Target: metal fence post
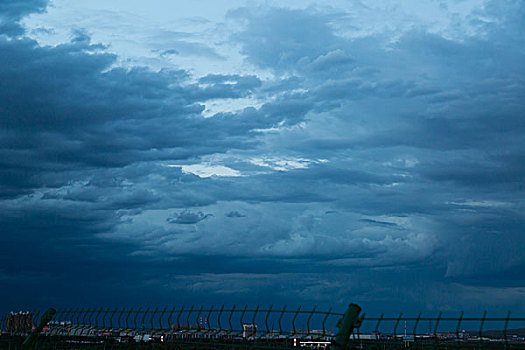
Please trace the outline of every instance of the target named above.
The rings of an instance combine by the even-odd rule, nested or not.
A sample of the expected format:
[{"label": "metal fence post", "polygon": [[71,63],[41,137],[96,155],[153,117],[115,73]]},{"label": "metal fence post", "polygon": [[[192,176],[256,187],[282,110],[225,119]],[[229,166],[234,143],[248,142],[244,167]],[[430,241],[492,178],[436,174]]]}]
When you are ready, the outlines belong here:
[{"label": "metal fence post", "polygon": [[344,350],[348,346],[349,338],[354,328],[360,327],[361,320],[359,317],[362,308],[357,305],[352,303],[345,312],[342,318],[338,322],[337,326],[339,329],[334,341],[333,342],[332,349],[337,350]]},{"label": "metal fence post", "polygon": [[56,310],[52,308],[50,308],[42,317],[39,324],[24,341],[22,345],[22,349],[27,349],[31,347],[34,343],[36,339],[45,326],[51,321],[56,312]]}]

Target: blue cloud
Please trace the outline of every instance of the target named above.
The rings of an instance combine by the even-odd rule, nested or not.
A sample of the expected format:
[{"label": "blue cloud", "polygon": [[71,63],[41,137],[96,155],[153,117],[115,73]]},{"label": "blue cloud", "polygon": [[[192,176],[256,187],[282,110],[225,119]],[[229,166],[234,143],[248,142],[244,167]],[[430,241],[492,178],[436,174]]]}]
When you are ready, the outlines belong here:
[{"label": "blue cloud", "polygon": [[244,46],[242,52],[247,55],[250,61],[262,67],[280,70],[291,69],[293,70],[300,61],[305,59],[312,61],[338,47],[341,41],[333,32],[329,25],[330,21],[334,19],[334,14],[312,13],[308,11],[279,8],[264,8],[260,7],[255,9],[243,8],[230,12],[229,17],[247,22],[246,30],[233,36]]},{"label": "blue cloud", "polygon": [[[38,295],[38,304],[76,304],[89,296],[103,302],[111,285],[119,303],[140,302],[150,294],[152,302],[177,300],[202,303],[198,298],[318,302],[326,297],[346,306],[349,296],[370,307],[405,307],[410,310],[460,307],[475,310],[483,303],[496,307],[518,305],[525,251],[522,188],[524,175],[523,136],[524,55],[522,34],[524,7],[521,2],[489,2],[480,16],[495,20],[472,24],[477,31],[458,40],[426,26],[415,26],[395,34],[380,31],[346,36],[336,29],[336,19],[345,17],[345,10],[295,9],[251,6],[231,11],[226,20],[236,22],[230,47],[240,46],[245,73],[227,74],[212,70],[200,77],[188,69],[154,71],[143,67],[118,68],[119,57],[80,30],[71,41],[47,47],[27,37],[19,23],[23,16],[44,10],[45,2],[5,2],[0,7],[3,34],[0,38],[0,80],[7,83],[0,86],[0,228],[0,280],[7,282],[0,295],[12,305],[25,304],[14,291],[41,288],[58,290],[57,299]],[[183,164],[201,164],[211,169],[216,165],[234,169],[239,176],[200,177],[182,170]],[[213,57],[207,46],[166,46],[153,53]],[[218,99],[233,108],[204,117],[204,105]],[[254,101],[253,106],[235,108],[238,99]],[[124,293],[131,282],[137,287],[133,295]],[[123,282],[115,287],[115,274]],[[239,285],[238,293],[229,287]]]},{"label": "blue cloud", "polygon": [[231,218],[242,218],[247,216],[237,211],[230,211],[232,212],[228,212],[225,216]]},{"label": "blue cloud", "polygon": [[49,0],[4,0],[0,5],[0,34],[5,34],[11,36],[20,35],[24,33],[24,28],[18,23],[23,17],[36,12],[43,12],[46,8]]},{"label": "blue cloud", "polygon": [[199,211],[200,212],[192,212],[188,210],[184,210],[184,211],[175,214],[171,217],[167,218],[166,221],[173,224],[195,224],[209,217],[211,217],[214,215],[210,214],[205,214]]}]

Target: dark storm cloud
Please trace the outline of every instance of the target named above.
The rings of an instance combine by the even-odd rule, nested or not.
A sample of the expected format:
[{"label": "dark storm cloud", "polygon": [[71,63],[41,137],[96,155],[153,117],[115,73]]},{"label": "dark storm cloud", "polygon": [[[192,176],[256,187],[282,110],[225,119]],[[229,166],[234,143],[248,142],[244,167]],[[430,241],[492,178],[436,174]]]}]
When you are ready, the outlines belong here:
[{"label": "dark storm cloud", "polygon": [[246,29],[234,37],[243,44],[243,53],[247,55],[249,60],[263,67],[281,70],[294,69],[301,60],[312,60],[321,59],[320,57],[330,51],[330,48],[337,48],[340,40],[333,32],[328,24],[335,19],[333,15],[321,13],[312,13],[301,10],[291,10],[283,8],[261,8],[252,9],[248,8],[242,8],[231,12],[230,16],[247,22]]},{"label": "dark storm cloud", "polygon": [[[69,43],[45,47],[30,39],[0,37],[0,80],[8,83],[0,86],[0,262],[0,279],[9,285],[2,293],[9,296],[25,284],[15,277],[24,276],[67,299],[67,293],[82,295],[82,286],[99,300],[104,300],[104,288],[124,293],[130,283],[138,289],[129,299],[172,300],[174,294],[182,300],[226,296],[280,300],[296,299],[316,303],[326,297],[346,305],[349,293],[361,303],[426,309],[463,307],[474,310],[481,304],[515,306],[523,295],[523,187],[524,97],[522,37],[524,6],[519,2],[490,2],[482,15],[497,19],[475,25],[482,34],[455,40],[422,27],[406,30],[393,40],[389,32],[350,38],[338,34],[332,25],[343,13],[263,7],[241,8],[228,14],[242,29],[232,36],[249,62],[277,75],[266,80],[255,74],[208,74],[197,78],[184,70],[154,72],[145,68],[114,68],[117,58],[80,31]],[[7,2],[0,5],[3,23],[11,23],[13,33],[23,33],[16,21],[32,11],[43,11],[43,2]],[[203,117],[201,113],[211,99],[259,98],[261,105]],[[196,164],[213,169],[214,163],[239,171],[235,176],[202,177],[180,168],[186,164]],[[163,54],[190,55],[191,47],[164,45]]]},{"label": "dark storm cloud", "polygon": [[[2,118],[0,124],[2,135],[2,169],[0,176],[3,196],[9,196],[42,185],[42,175],[48,172],[59,172],[86,167],[106,167],[123,166],[137,161],[187,158],[237,147],[250,147],[251,140],[237,138],[254,128],[271,127],[286,117],[288,123],[298,123],[304,116],[304,109],[299,101],[278,101],[266,104],[261,110],[246,110],[243,114],[205,119],[200,116],[203,107],[200,103],[216,98],[233,98],[249,96],[261,83],[255,76],[208,76],[202,78],[203,87],[186,83],[187,74],[183,71],[163,71],[156,73],[140,68],[127,70],[119,68],[108,69],[115,59],[113,55],[91,53],[102,47],[89,44],[89,38],[82,34],[70,43],[52,47],[41,47],[29,39],[12,40],[0,39],[0,48],[3,54],[0,60],[0,79],[11,82],[0,88]],[[60,175],[54,178],[59,182]]]},{"label": "dark storm cloud", "polygon": [[[381,36],[350,40],[341,39],[329,29],[330,21],[322,21],[323,16],[311,11],[294,11],[283,9],[269,9],[256,19],[248,9],[231,14],[247,21],[246,32],[236,36],[249,60],[261,66],[281,70],[294,64],[295,71],[302,79],[296,85],[308,90],[302,97],[321,112],[330,111],[331,117],[324,118],[336,137],[301,139],[301,132],[289,132],[290,142],[283,139],[281,145],[301,154],[312,154],[339,162],[344,156],[356,158],[356,162],[348,165],[364,172],[357,183],[344,171],[338,177],[333,164],[327,163],[330,175],[318,173],[318,178],[326,180],[323,193],[330,195],[330,182],[349,184],[348,192],[340,189],[334,203],[348,210],[377,215],[404,215],[408,217],[420,212],[437,225],[435,234],[443,248],[451,246],[460,257],[461,240],[469,236],[462,222],[476,222],[476,230],[479,244],[472,244],[470,262],[482,258],[484,248],[494,244],[490,225],[478,214],[490,212],[508,239],[498,241],[504,250],[490,255],[486,265],[473,263],[469,268],[459,269],[462,276],[492,268],[506,269],[497,256],[522,240],[506,222],[521,222],[522,215],[510,208],[522,205],[519,195],[525,174],[519,162],[523,140],[523,64],[523,53],[515,50],[524,39],[511,29],[524,25],[514,14],[523,12],[523,5],[515,2],[509,14],[497,13],[504,21],[497,25],[492,22],[481,25],[487,36],[483,38],[475,37],[462,41],[453,40],[421,30],[409,30],[393,43]],[[464,259],[455,260],[449,255],[443,258],[450,266],[451,271],[468,265]],[[319,37],[297,36],[293,33],[302,26],[315,29]],[[366,188],[358,184],[378,181],[377,174],[390,175],[378,182],[390,187]],[[317,71],[328,71],[329,77],[316,74],[314,69],[303,69],[305,63],[318,63]],[[449,204],[460,199],[472,201],[468,208],[455,208]],[[310,115],[309,120],[317,127],[323,127],[323,115]],[[487,15],[494,15],[502,9],[493,1]],[[292,29],[279,27],[290,21],[300,22]],[[452,222],[443,218],[452,211],[459,221]],[[284,40],[274,40],[275,32],[282,33]],[[252,33],[257,39],[258,47],[248,39]],[[362,219],[373,224],[384,221],[373,219]],[[313,174],[318,170],[314,167],[306,171]],[[511,264],[522,264],[520,258]],[[418,161],[410,165],[410,157]],[[504,211],[499,205],[510,206]],[[455,233],[442,235],[439,231]],[[523,251],[520,243],[516,251]],[[320,65],[325,60],[332,64]],[[328,149],[334,153],[327,157]],[[304,178],[300,183],[308,185]]]},{"label": "dark storm cloud", "polygon": [[20,19],[29,14],[36,12],[41,12],[45,10],[48,0],[4,0],[0,5],[0,34],[13,35],[20,35],[24,33],[24,30],[19,23]]},{"label": "dark storm cloud", "polygon": [[[161,197],[151,186],[155,182],[164,187],[165,182],[190,183],[196,180],[190,176],[182,178],[180,170],[152,164],[151,161],[183,159],[237,147],[249,147],[251,141],[238,138],[254,127],[271,127],[276,121],[267,122],[262,116],[244,126],[243,118],[225,118],[218,120],[201,118],[202,102],[215,98],[247,96],[261,84],[255,76],[205,77],[206,88],[186,83],[188,75],[183,71],[163,71],[155,73],[143,68],[124,69],[111,67],[117,57],[99,52],[104,46],[91,44],[85,32],[77,32],[70,43],[44,47],[27,38],[12,39],[0,38],[0,79],[5,82],[0,89],[0,131],[1,135],[0,190],[2,198],[0,223],[2,227],[1,262],[8,276],[27,276],[28,283],[42,283],[43,288],[64,288],[67,283],[79,283],[77,276],[83,275],[88,283],[94,283],[97,273],[93,261],[110,262],[116,271],[137,258],[131,258],[136,242],[105,242],[96,237],[112,231],[127,220],[123,215],[137,215],[147,206],[154,207]],[[17,29],[16,34],[23,33],[16,23],[24,14],[43,9],[44,3],[2,2],[2,21]],[[189,192],[168,204],[177,207],[209,204],[217,199],[198,199]],[[198,222],[211,215],[183,212],[173,221],[180,223]],[[11,278],[2,295],[7,298],[21,285]],[[30,276],[47,276],[43,281]],[[118,255],[119,264],[113,261]]]}]

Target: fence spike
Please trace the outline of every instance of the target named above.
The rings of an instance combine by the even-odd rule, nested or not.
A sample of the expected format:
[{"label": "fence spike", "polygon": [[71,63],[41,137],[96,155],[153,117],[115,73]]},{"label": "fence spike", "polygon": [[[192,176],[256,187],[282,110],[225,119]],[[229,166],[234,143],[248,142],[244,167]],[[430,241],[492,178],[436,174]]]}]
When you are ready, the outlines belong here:
[{"label": "fence spike", "polygon": [[134,323],[134,327],[135,329],[139,328],[137,326],[137,318],[142,309],[142,307],[138,307],[140,308],[135,312]]},{"label": "fence spike", "polygon": [[[38,324],[37,320],[39,319],[38,316],[39,316],[41,311],[39,310],[37,310],[34,317],[34,321],[33,321],[34,323],[35,329]],[[7,319],[6,320],[7,322]]]},{"label": "fence spike", "polygon": [[92,321],[92,317],[96,310],[97,309],[93,308],[90,314],[89,319],[89,327],[90,329],[93,328]]},{"label": "fence spike", "polygon": [[201,305],[201,306],[196,317],[197,328],[198,330],[202,329],[200,327],[200,316],[202,312],[203,308],[203,305]]},{"label": "fence spike", "polygon": [[230,331],[233,332],[233,327],[231,321],[232,316],[236,306],[237,305],[233,304],[232,310],[231,310],[228,321],[229,321]]},{"label": "fence spike", "polygon": [[107,315],[110,310],[109,308],[106,308],[102,318],[102,327],[105,331],[106,327],[106,322],[105,324],[106,317]]},{"label": "fence spike", "polygon": [[434,329],[434,335],[436,338],[437,340],[437,334],[440,321],[442,316],[442,312],[440,311],[436,320],[436,323]]},{"label": "fence spike", "polygon": [[293,334],[295,335],[296,333],[295,322],[298,315],[301,309],[301,306],[299,306],[297,310],[294,315],[294,316],[292,320],[292,324]]},{"label": "fence spike", "polygon": [[374,331],[377,335],[379,331],[378,331],[380,324],[384,317],[384,313],[383,312],[380,316],[380,318],[379,318],[375,328],[375,331]]},{"label": "fence spike", "polygon": [[81,317],[81,324],[79,325],[83,326],[80,328],[82,328],[86,325],[86,321],[87,313],[88,309],[86,308],[87,309],[82,308],[80,311],[79,318],[78,316],[79,320]]},{"label": "fence spike", "polygon": [[314,314],[316,310],[317,306],[314,306],[313,310],[311,311],[309,316],[307,320],[307,335],[309,336],[311,334],[310,325],[310,321]]},{"label": "fence spike", "polygon": [[398,317],[395,324],[393,332],[394,339],[396,339],[397,335],[397,328],[400,321],[403,315],[403,313],[401,312]]},{"label": "fence spike", "polygon": [[177,308],[173,307],[168,316],[168,321],[167,319],[168,325],[168,329],[172,330],[170,329],[174,328],[172,326],[171,320],[172,314],[177,310],[175,309]]},{"label": "fence spike", "polygon": [[[59,321],[61,317],[61,313],[62,315],[64,311],[62,309],[58,309],[60,310],[57,310],[53,317],[56,320],[53,322],[59,322]],[[49,334],[51,335],[55,335],[57,334],[59,330],[57,329],[60,328],[56,326],[52,328],[50,326],[50,330]]]},{"label": "fence spike", "polygon": [[155,329],[154,324],[154,320],[155,316],[158,312],[158,307],[156,307],[153,312],[152,317],[151,315],[150,321],[151,329],[153,330]]},{"label": "fence spike", "polygon": [[[273,305],[270,305],[269,310],[268,308],[265,320],[265,324],[267,333],[271,333],[270,332],[268,324],[268,320],[270,315],[271,314]],[[272,328],[272,332],[273,334],[273,330]]]},{"label": "fence spike", "polygon": [[123,307],[117,319],[118,327],[120,331],[122,329],[121,324],[121,318],[123,314],[125,311],[125,307]]},{"label": "fence spike", "polygon": [[162,324],[162,319],[167,310],[167,307],[165,307],[161,313],[160,316],[159,321],[159,325],[160,329],[164,329],[163,325]]},{"label": "fence spike", "polygon": [[240,330],[243,331],[244,331],[244,326],[243,319],[248,306],[249,305],[245,305],[245,306],[242,312],[240,319],[240,323],[241,327]]},{"label": "fence spike", "polygon": [[479,332],[479,337],[481,342],[482,336],[483,328],[487,313],[486,309],[483,314],[483,316],[481,320]]},{"label": "fence spike", "polygon": [[207,316],[205,320],[205,329],[207,325],[209,330],[211,327],[211,315],[213,311],[214,307],[213,303],[210,308]]},{"label": "fence spike", "polygon": [[115,328],[113,326],[113,318],[116,312],[118,311],[117,308],[114,308],[114,309],[110,317],[110,329],[111,329]]},{"label": "fence spike", "polygon": [[73,327],[73,318],[76,312],[76,309],[70,308],[69,312],[68,313],[68,319],[70,320],[65,322],[69,322],[68,329],[68,335],[71,335],[71,331]]},{"label": "fence spike", "polygon": [[420,319],[422,315],[422,312],[419,312],[419,313],[416,320],[413,330],[414,343],[416,344],[417,342],[417,329]]},{"label": "fence spike", "polygon": [[252,324],[255,324],[256,316],[259,310],[259,304],[257,305],[252,318]]},{"label": "fence spike", "polygon": [[[77,328],[75,332],[79,331],[79,332],[81,336],[85,325],[85,319],[87,314],[86,309],[85,311],[83,307],[80,311],[79,315],[77,318],[78,327]],[[81,322],[79,321],[78,321],[82,315],[82,320]]]},{"label": "fence spike", "polygon": [[508,311],[505,321],[504,330],[504,336],[505,344],[505,348],[508,348],[508,340],[507,333],[508,325],[511,313],[512,312]]},{"label": "fence spike", "polygon": [[102,308],[97,309],[99,310],[95,309],[96,314],[95,312],[94,324],[94,328],[97,329],[98,327],[98,318],[102,311]]},{"label": "fence spike", "polygon": [[145,328],[145,320],[150,309],[149,307],[147,308],[146,309],[142,318],[142,324],[141,329],[144,330]]},{"label": "fence spike", "polygon": [[326,330],[325,325],[328,318],[332,310],[332,307],[330,307],[328,311],[327,311],[322,323],[322,336],[324,337],[326,334]]},{"label": "fence spike", "polygon": [[133,311],[133,308],[130,308],[130,310],[128,310],[126,318],[126,330],[130,328],[129,325],[129,319]]},{"label": "fence spike", "polygon": [[183,305],[178,315],[177,320],[177,330],[180,329],[180,318],[184,310],[184,306]]},{"label": "fence spike", "polygon": [[221,307],[221,308],[218,315],[218,325],[219,331],[222,331],[222,328],[220,320],[224,309],[224,303]]},{"label": "fence spike", "polygon": [[460,340],[459,339],[459,332],[462,320],[463,320],[464,313],[465,312],[461,311],[458,321],[458,323],[456,329],[456,337],[459,343]]},{"label": "fence spike", "polygon": [[76,335],[76,331],[78,327],[78,322],[79,314],[78,316],[79,310],[79,308],[76,308],[73,312],[71,316],[71,333],[74,335]]},{"label": "fence spike", "polygon": [[189,322],[191,314],[193,311],[194,306],[193,304],[188,312],[188,315],[186,321],[187,325],[187,329],[190,329],[190,320]]},{"label": "fence spike", "polygon": [[283,334],[282,330],[281,321],[286,310],[287,306],[285,304],[282,310],[278,321],[279,329],[279,333]]},{"label": "fence spike", "polygon": [[1,334],[4,329],[4,325],[3,327],[4,321],[8,320],[7,319],[7,316],[2,316],[0,319],[0,332]]}]

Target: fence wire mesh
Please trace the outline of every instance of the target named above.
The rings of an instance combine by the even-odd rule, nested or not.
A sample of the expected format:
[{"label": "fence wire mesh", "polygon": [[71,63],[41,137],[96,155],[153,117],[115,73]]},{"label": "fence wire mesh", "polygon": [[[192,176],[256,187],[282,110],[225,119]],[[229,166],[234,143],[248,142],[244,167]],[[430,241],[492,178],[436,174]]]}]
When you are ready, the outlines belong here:
[{"label": "fence wire mesh", "polygon": [[[88,308],[63,309],[57,310],[52,319],[40,334],[40,342],[57,342],[75,344],[85,344],[102,341],[106,344],[103,348],[146,344],[198,346],[204,344],[206,348],[223,346],[232,347],[240,346],[253,347],[289,348],[306,341],[328,345],[334,334],[336,323],[343,314],[330,310],[324,311],[318,310],[316,306],[311,309],[282,307],[277,309],[272,306],[265,308],[233,305],[229,307],[222,306],[218,307],[195,306],[176,308]],[[15,329],[9,325],[4,316],[0,322],[0,326],[5,336],[28,336],[32,329]],[[39,324],[42,311],[29,312],[32,316],[32,328]]]},{"label": "fence wire mesh", "polygon": [[[227,348],[274,349],[305,348],[344,349],[525,349],[525,317],[515,317],[509,312],[501,317],[490,317],[486,312],[477,317],[467,316],[462,312],[455,315],[446,314],[406,316],[402,313],[397,315],[372,317],[362,314],[350,322],[343,322],[353,304],[344,313],[314,308],[265,307],[231,306],[210,307],[196,306],[173,308],[73,308],[56,310],[50,322],[45,323],[40,332],[34,332],[46,314],[38,310],[0,316],[0,348],[12,350],[25,349],[121,349],[125,348],[222,349]],[[341,330],[346,327],[348,341],[340,342]],[[23,341],[35,337],[31,347],[23,346]]]},{"label": "fence wire mesh", "polygon": [[440,311],[437,315],[425,316],[421,312],[416,316],[405,316],[401,313],[395,316],[386,316],[382,314],[378,317],[370,317],[363,314],[361,323],[351,336],[350,347],[364,349],[467,349],[471,348],[482,349],[525,349],[525,317],[512,317],[510,311],[504,317],[489,317],[486,312],[477,317],[465,316],[464,312],[455,315],[445,315]]}]

